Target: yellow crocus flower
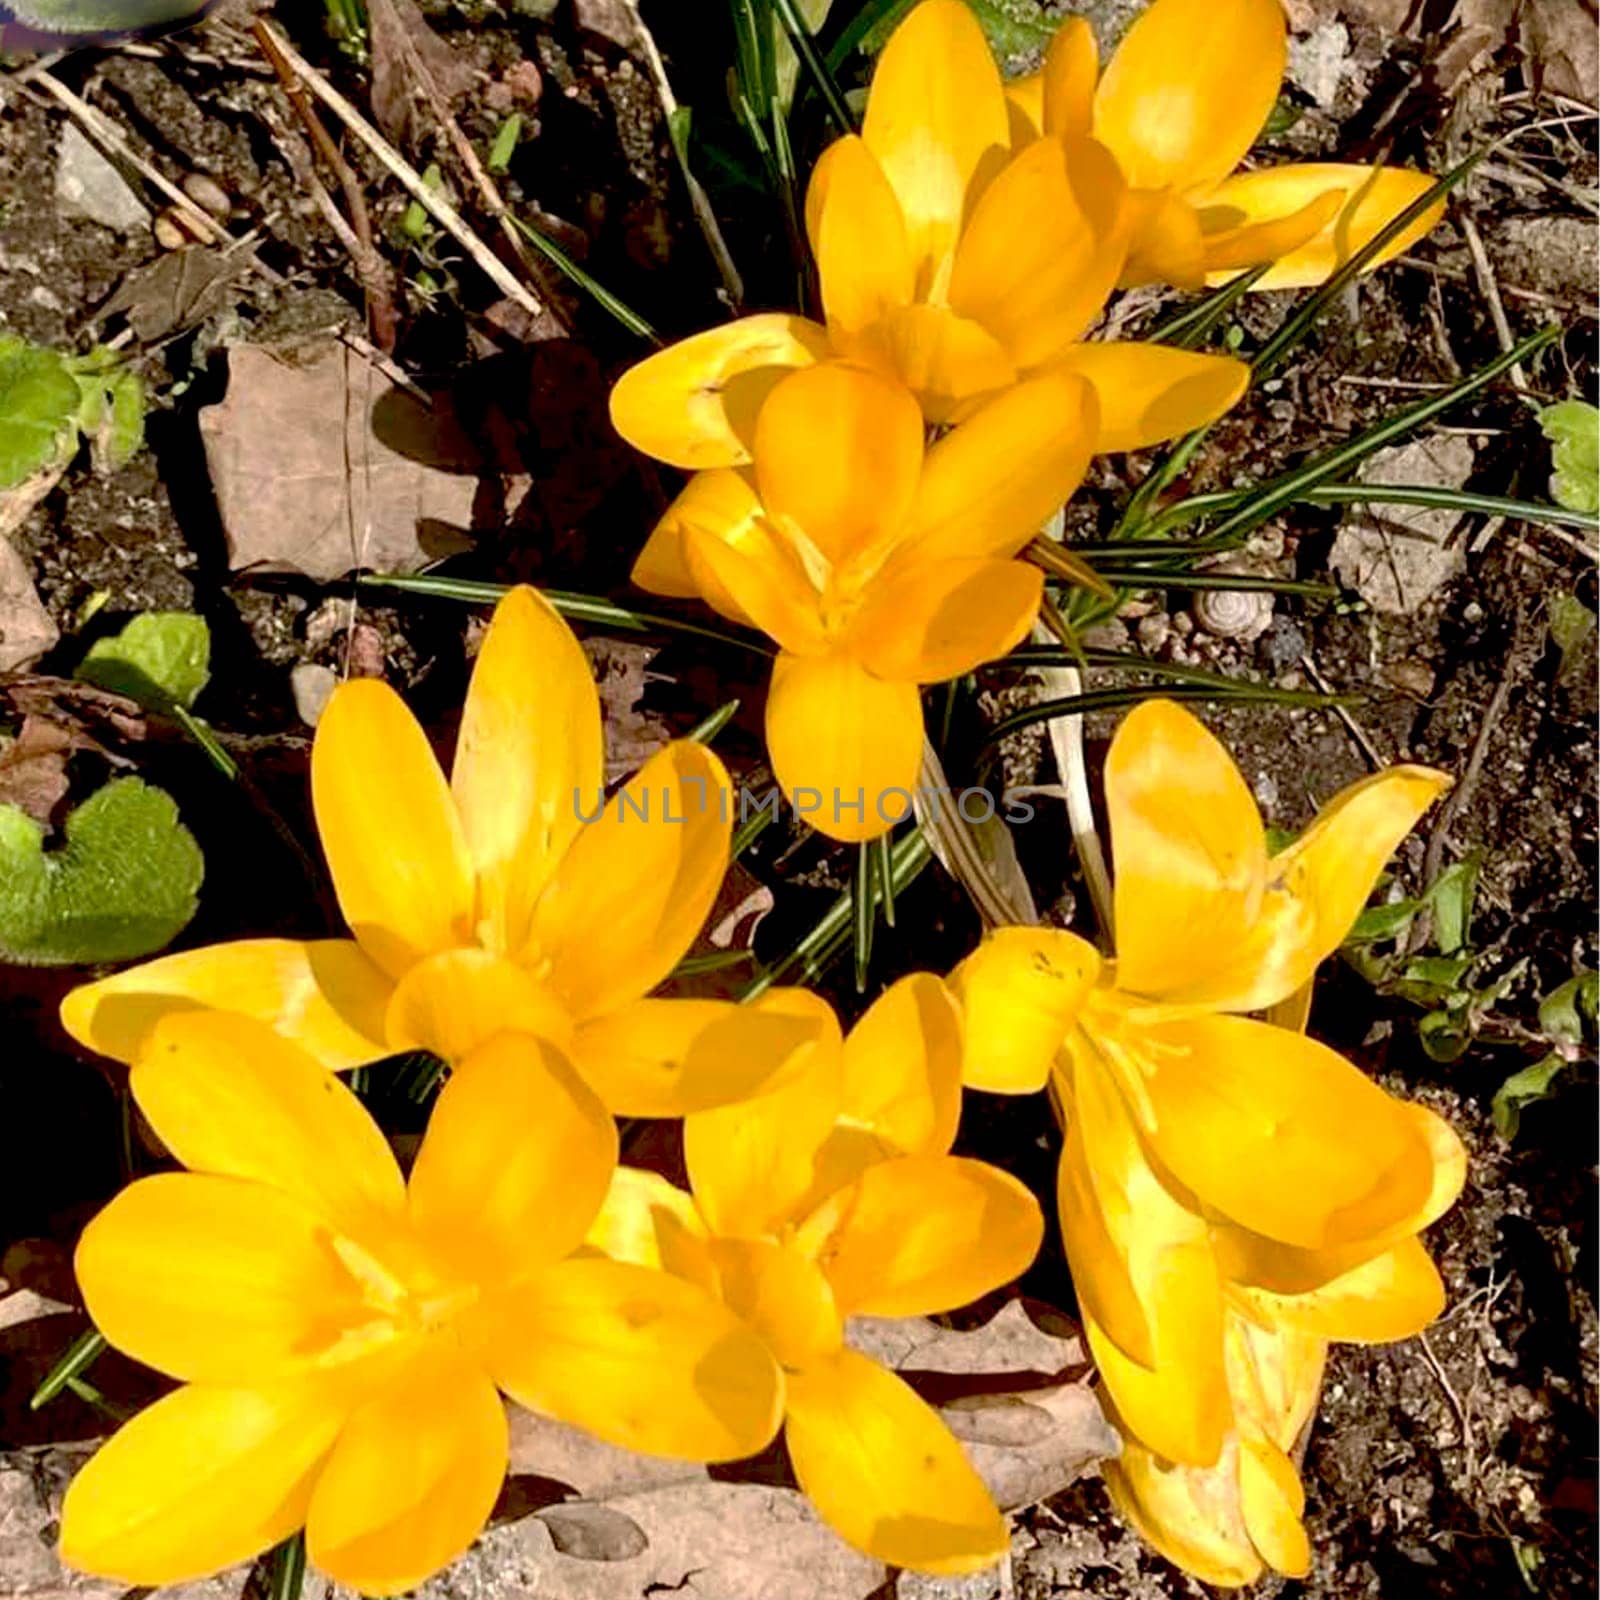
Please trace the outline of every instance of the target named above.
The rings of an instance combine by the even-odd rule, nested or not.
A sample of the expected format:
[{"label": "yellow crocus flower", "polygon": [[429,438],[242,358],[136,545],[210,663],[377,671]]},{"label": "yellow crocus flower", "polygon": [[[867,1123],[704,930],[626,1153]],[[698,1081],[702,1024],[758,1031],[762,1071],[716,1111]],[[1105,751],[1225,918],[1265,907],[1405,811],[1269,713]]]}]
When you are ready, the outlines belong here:
[{"label": "yellow crocus flower", "polygon": [[874,838],[910,813],[924,744],[919,686],[955,677],[1004,654],[1026,637],[1038,612],[1043,580],[1038,567],[1013,559],[1081,481],[1094,439],[1095,391],[1082,377],[1052,373],[1006,390],[925,450],[923,420],[903,386],[866,368],[829,361],[790,373],[769,393],[756,428],[753,470],[720,469],[696,474],[653,533],[634,568],[634,581],[659,594],[700,596],[726,616],[761,629],[780,645],[767,702],[766,731],[770,761],[784,794],[820,831],[844,841]]},{"label": "yellow crocus flower", "polygon": [[782,371],[833,355],[865,363],[907,385],[934,424],[960,420],[984,399],[1042,372],[1060,369],[1088,376],[1100,392],[1097,450],[1119,452],[1161,442],[1217,417],[1237,401],[1248,379],[1247,367],[1232,358],[1137,342],[1082,343],[1125,267],[1131,221],[1126,184],[1108,149],[1081,129],[1033,142],[1015,153],[1002,81],[979,25],[962,0],[923,0],[896,29],[876,66],[861,136],[845,136],[826,149],[814,170],[806,200],[807,227],[818,269],[826,328],[796,315],[762,314],[699,334],[648,358],[623,375],[611,394],[611,413],[619,432],[644,452],[689,470],[746,464],[761,403]]},{"label": "yellow crocus flower", "polygon": [[352,680],[337,688],[317,728],[311,764],[313,810],[350,939],[235,941],[170,955],[70,991],[62,1004],[63,1025],[76,1040],[116,1060],[131,1061],[154,1021],[169,1011],[211,1006],[261,1018],[336,1071],[419,1048],[456,1062],[502,1030],[551,1039],[617,1115],[670,1116],[742,1098],[780,1069],[797,1040],[794,1026],[723,1001],[646,998],[685,955],[710,910],[728,865],[732,814],[729,780],[720,759],[698,743],[677,740],[650,758],[618,795],[604,803],[600,704],[588,662],[571,630],[537,591],[521,586],[500,601],[474,667],[448,783],[421,727],[395,691],[375,680]]},{"label": "yellow crocus flower", "polygon": [[75,1266],[89,1314],[112,1345],[183,1384],[126,1423],[74,1478],[63,1505],[61,1555],[70,1566],[127,1584],[159,1586],[196,1579],[251,1558],[304,1527],[310,1560],[332,1578],[368,1596],[409,1591],[463,1552],[484,1528],[508,1467],[507,1423],[499,1393],[626,1448],[696,1460],[737,1459],[763,1447],[779,1425],[781,1389],[764,1346],[713,1296],[670,1275],[580,1250],[616,1167],[616,1130],[606,1110],[550,1046],[503,1035],[468,1053],[443,1088],[407,1181],[381,1132],[352,1093],[306,1053],[245,1016],[199,1012],[165,1017],[148,1036],[131,1073],[132,1093],[153,1127],[188,1170],[135,1181],[87,1225]]},{"label": "yellow crocus flower", "polygon": [[[1025,148],[1034,137],[1093,138],[1113,154],[1129,186],[1131,241],[1121,283],[1167,282],[1187,289],[1224,282],[1245,268],[1272,262],[1254,289],[1288,289],[1321,283],[1433,184],[1430,175],[1406,169],[1331,163],[1298,163],[1237,172],[1277,103],[1286,63],[1287,26],[1280,0],[1155,0],[1134,22],[1101,75],[1093,30],[1083,18],[1068,19],[1051,42],[1042,72],[1009,85],[1015,139]],[[1367,264],[1368,271],[1406,250],[1437,225],[1443,202],[1429,208]]]},{"label": "yellow crocus flower", "polygon": [[[1151,699],[1125,718],[1108,755],[1105,786],[1114,855],[1115,962],[1075,935],[1051,928],[1005,928],[991,935],[955,974],[967,1018],[966,1084],[1009,1094],[1039,1090],[1054,1076],[1066,1130],[1058,1191],[1064,1238],[1091,1348],[1125,1427],[1165,1460],[1206,1468],[1216,1463],[1231,1422],[1224,1371],[1224,1282],[1241,1282],[1273,1292],[1315,1289],[1401,1245],[1454,1200],[1438,1174],[1460,1171],[1458,1140],[1433,1113],[1389,1096],[1336,1053],[1292,1030],[1238,1015],[1279,1005],[1300,991],[1349,930],[1393,848],[1448,782],[1440,772],[1397,766],[1343,790],[1290,847],[1272,857],[1251,791],[1219,742],[1178,705]],[[1417,1286],[1416,1305],[1430,1304],[1437,1278],[1418,1246],[1398,1263]]]},{"label": "yellow crocus flower", "polygon": [[[839,1046],[837,1029],[810,1048],[806,1070],[789,1084],[743,1106],[700,1113],[685,1120],[684,1146],[690,1194],[651,1173],[620,1167],[590,1242],[616,1257],[663,1266],[716,1292],[764,1339],[782,1383],[787,1447],[796,1478],[827,1523],[851,1544],[889,1565],[945,1574],[973,1571],[997,1562],[1009,1548],[1005,1520],[944,1422],[907,1384],[845,1343],[846,1318],[921,1316],[954,1309],[1015,1278],[1032,1262],[1042,1238],[1042,1219],[1032,1195],[1007,1172],[949,1154],[961,1108],[960,1012],[937,977],[915,973],[886,990]],[[802,994],[775,1002],[784,1009],[832,1015],[816,997]]]}]

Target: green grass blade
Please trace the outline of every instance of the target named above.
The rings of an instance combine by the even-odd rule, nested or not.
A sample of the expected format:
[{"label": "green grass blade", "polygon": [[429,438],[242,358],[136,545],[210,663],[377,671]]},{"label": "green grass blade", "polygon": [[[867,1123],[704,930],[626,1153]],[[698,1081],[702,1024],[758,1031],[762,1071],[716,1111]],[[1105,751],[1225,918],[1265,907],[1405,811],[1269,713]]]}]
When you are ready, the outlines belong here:
[{"label": "green grass blade", "polygon": [[753,815],[742,820],[733,837],[730,849],[730,861],[738,859],[776,818],[774,810],[760,806]]},{"label": "green grass blade", "polygon": [[520,235],[572,282],[589,296],[621,325],[641,339],[660,347],[666,342],[645,319],[608,290],[552,241],[507,210],[506,215]]},{"label": "green grass blade", "polygon": [[1268,269],[1271,263],[1263,263],[1239,275],[1226,284],[1212,291],[1197,303],[1186,308],[1160,323],[1142,338],[1140,342],[1172,344],[1182,348],[1195,348]]},{"label": "green grass blade", "polygon": [[873,946],[876,918],[876,890],[871,842],[863,841],[859,846],[853,885],[854,977],[856,994],[865,994]]},{"label": "green grass blade", "polygon": [[718,733],[724,728],[737,712],[741,703],[738,698],[734,698],[717,708],[693,728],[686,737],[693,742],[709,745]]},{"label": "green grass blade", "polygon": [[1313,487],[1300,497],[1303,502],[1319,504],[1351,503],[1428,506],[1465,513],[1477,513],[1528,522],[1600,530],[1600,515],[1566,509],[1559,506],[1431,485],[1343,484],[1323,485]]},{"label": "green grass blade", "polygon": [[792,0],[774,0],[775,8],[797,56],[821,95],[830,116],[841,136],[856,132],[855,123],[838,84],[826,62],[818,55],[813,37]]},{"label": "green grass blade", "polygon": [[268,1565],[267,1600],[300,1600],[306,1569],[305,1537],[303,1530],[291,1536],[273,1549],[266,1558]]},{"label": "green grass blade", "polygon": [[754,953],[747,949],[711,952],[698,956],[687,957],[674,968],[670,976],[674,979],[684,979],[713,973],[754,961]]},{"label": "green grass blade", "polygon": [[826,52],[826,65],[836,74],[846,65],[850,57],[868,37],[878,31],[893,28],[904,14],[910,11],[917,0],[866,0],[840,32]]},{"label": "green grass blade", "polygon": [[886,926],[892,930],[895,926],[895,911],[892,833],[884,833],[872,841],[875,864],[877,869],[877,885]]},{"label": "green grass blade", "polygon": [[91,1328],[82,1332],[60,1357],[34,1391],[29,1400],[29,1410],[38,1410],[62,1392],[73,1381],[82,1377],[109,1346],[107,1341],[97,1329]]}]

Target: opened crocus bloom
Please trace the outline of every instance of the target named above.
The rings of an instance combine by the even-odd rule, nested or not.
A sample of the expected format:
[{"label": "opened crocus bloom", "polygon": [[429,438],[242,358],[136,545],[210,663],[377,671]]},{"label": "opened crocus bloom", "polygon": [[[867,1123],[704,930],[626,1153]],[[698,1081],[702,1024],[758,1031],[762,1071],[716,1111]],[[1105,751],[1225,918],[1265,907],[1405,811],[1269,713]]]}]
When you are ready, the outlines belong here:
[{"label": "opened crocus bloom", "polygon": [[575,1252],[603,1201],[616,1163],[616,1133],[606,1110],[550,1047],[505,1035],[468,1054],[442,1089],[408,1182],[358,1098],[316,1061],[257,1022],[221,1012],[169,1016],[150,1033],[131,1074],[132,1093],[153,1127],[189,1170],[135,1181],[86,1227],[75,1264],[88,1311],[111,1344],[184,1384],[121,1428],[72,1482],[62,1511],[61,1554],[71,1566],[130,1584],[160,1586],[200,1577],[253,1557],[304,1526],[311,1561],[364,1595],[409,1591],[466,1549],[483,1529],[507,1471],[507,1424],[499,1392],[623,1447],[696,1460],[730,1460],[760,1449],[778,1427],[781,1389],[764,1346],[716,1298],[670,1274]]},{"label": "opened crocus bloom", "polygon": [[874,838],[909,814],[922,759],[923,725],[919,686],[956,677],[1008,652],[1027,635],[1038,612],[1043,580],[1038,567],[1013,559],[1082,479],[1094,438],[1095,390],[1082,378],[1055,374],[1020,385],[995,398],[925,451],[922,417],[903,386],[866,368],[829,362],[789,374],[766,399],[757,428],[753,471],[725,469],[697,474],[654,531],[634,570],[635,581],[657,593],[700,596],[724,615],[762,630],[780,645],[765,713],[771,764],[786,798],[821,831],[844,841]]},{"label": "opened crocus bloom", "polygon": [[[948,1154],[960,1115],[960,1014],[938,979],[918,973],[895,984],[866,1013],[840,1048],[837,1031],[809,1048],[807,1069],[789,1085],[743,1106],[698,1114],[685,1121],[685,1155],[693,1193],[685,1194],[654,1174],[620,1168],[591,1241],[614,1256],[661,1266],[717,1293],[764,1339],[783,1384],[787,1447],[797,1480],[829,1525],[851,1544],[888,1564],[937,1573],[970,1572],[998,1561],[1009,1547],[1005,1521],[944,1422],[904,1381],[845,1344],[845,1318],[918,1316],[954,1309],[1013,1279],[1031,1263],[1043,1234],[1038,1206],[1024,1186],[998,1168]],[[776,1002],[786,1009],[830,1012],[813,996],[797,994]]]},{"label": "opened crocus bloom", "polygon": [[[1434,180],[1426,174],[1404,169],[1330,163],[1292,164],[1235,172],[1267,122],[1279,95],[1286,61],[1287,27],[1280,0],[1155,0],[1131,27],[1100,76],[1094,34],[1085,19],[1069,18],[1051,43],[1042,73],[1009,86],[1017,140],[1023,145],[1037,135],[1068,140],[1090,135],[1112,153],[1129,187],[1130,236],[1123,285],[1165,281],[1186,289],[1225,281],[1245,269],[1271,262],[1254,289],[1281,289],[1320,284],[1428,190]],[[1442,200],[1406,227],[1367,264],[1368,271],[1404,251],[1431,230],[1443,212]]]},{"label": "opened crocus bloom", "polygon": [[535,590],[516,588],[500,603],[474,668],[448,784],[422,729],[395,691],[374,680],[352,680],[336,690],[317,728],[312,760],[312,795],[318,828],[351,939],[238,941],[168,956],[70,992],[61,1010],[68,1033],[100,1053],[129,1062],[154,1021],[168,1011],[210,1006],[260,1017],[336,1071],[416,1048],[456,1061],[505,1030],[553,1040],[615,1113],[664,1117],[740,1099],[781,1067],[796,1043],[795,1025],[720,1001],[645,998],[685,955],[709,912],[727,867],[732,820],[727,773],[713,752],[682,740],[653,755],[618,795],[604,804],[601,717],[590,665],[573,633]]},{"label": "opened crocus bloom", "polygon": [[834,355],[869,365],[909,387],[932,423],[960,420],[983,400],[1034,374],[1059,368],[1088,375],[1100,392],[1098,450],[1125,450],[1160,442],[1217,417],[1240,398],[1249,374],[1239,361],[1152,344],[1078,342],[1099,315],[1123,270],[1131,228],[1126,185],[1111,154],[1082,127],[1030,143],[1014,155],[1003,84],[980,27],[962,0],[924,0],[894,32],[876,67],[862,133],[835,141],[817,163],[807,195],[807,225],[819,273],[826,328],[801,317],[766,314],[700,334],[649,358],[624,375],[612,393],[612,417],[620,433],[647,453],[686,468],[732,467],[748,462],[759,406],[783,370]]},{"label": "opened crocus bloom", "polygon": [[1414,1236],[1454,1199],[1440,1170],[1459,1173],[1459,1141],[1431,1111],[1392,1098],[1336,1053],[1293,1030],[1238,1015],[1279,1005],[1298,993],[1356,920],[1388,855],[1448,781],[1428,768],[1396,767],[1346,789],[1287,850],[1269,858],[1262,823],[1248,787],[1220,744],[1186,711],[1153,699],[1128,716],[1113,742],[1104,778],[1115,862],[1116,962],[1104,961],[1082,938],[1049,928],[1008,928],[993,934],[957,972],[967,1021],[966,1083],[1000,1092],[1034,1092],[1053,1080],[1066,1130],[1058,1189],[1063,1233],[1090,1345],[1123,1426],[1164,1461],[1205,1468],[1216,1464],[1233,1422],[1225,1370],[1226,1284],[1291,1294],[1319,1290],[1360,1266],[1404,1274],[1422,1323],[1438,1309],[1438,1278]]}]

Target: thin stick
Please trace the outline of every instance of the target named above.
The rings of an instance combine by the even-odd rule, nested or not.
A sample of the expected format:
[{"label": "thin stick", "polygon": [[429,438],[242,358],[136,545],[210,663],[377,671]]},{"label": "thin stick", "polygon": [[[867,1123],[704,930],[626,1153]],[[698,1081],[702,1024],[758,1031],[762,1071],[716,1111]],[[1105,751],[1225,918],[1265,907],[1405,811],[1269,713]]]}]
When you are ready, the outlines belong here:
[{"label": "thin stick", "polygon": [[454,207],[425,183],[419,173],[399,155],[383,136],[291,46],[280,31],[269,23],[261,22],[283,58],[309,91],[335,115],[428,214],[459,244],[502,293],[534,317],[544,312],[542,302],[503,264],[464,221]]},{"label": "thin stick", "polygon": [[[1495,275],[1482,239],[1470,214],[1463,207],[1456,218],[1472,258],[1475,276],[1488,308],[1498,341],[1503,352],[1509,352],[1515,344]],[[1519,361],[1511,366],[1510,375],[1514,388],[1525,392],[1529,387],[1524,369]],[[1532,399],[1524,392],[1523,399]]]},{"label": "thin stick", "polygon": [[[1600,321],[1600,312],[1591,306],[1514,284],[1499,283],[1501,295],[1561,310],[1570,315]],[[1402,255],[1394,259],[1394,264],[1426,272],[1453,282],[1471,282],[1471,274],[1410,255]]]},{"label": "thin stick", "polygon": [[[1336,703],[1332,708],[1375,771],[1381,771],[1387,764],[1369,735],[1346,707]],[[1324,694],[1332,694],[1331,686],[1308,654],[1301,654],[1300,665],[1317,690]]]},{"label": "thin stick", "polygon": [[672,120],[679,108],[655,40],[642,19],[637,0],[623,0],[633,25],[637,42],[648,68],[669,127],[669,134],[700,230],[719,273],[730,308],[737,314],[743,306],[744,287],[706,192],[689,167],[686,151],[680,149],[677,137],[671,134]]}]

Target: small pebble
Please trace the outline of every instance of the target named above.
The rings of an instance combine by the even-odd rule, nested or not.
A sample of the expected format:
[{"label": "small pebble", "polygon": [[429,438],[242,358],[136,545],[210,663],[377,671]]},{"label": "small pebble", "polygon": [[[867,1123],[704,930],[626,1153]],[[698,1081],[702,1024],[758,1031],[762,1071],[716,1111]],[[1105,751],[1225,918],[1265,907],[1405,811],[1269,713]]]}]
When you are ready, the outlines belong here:
[{"label": "small pebble", "polygon": [[1485,613],[1481,605],[1474,601],[1469,601],[1463,609],[1462,615],[1465,622],[1470,625],[1477,625],[1485,619]]},{"label": "small pebble", "polygon": [[338,683],[338,676],[331,668],[315,662],[302,662],[292,669],[290,675],[291,689],[297,713],[308,726],[316,727]]},{"label": "small pebble", "polygon": [[1141,648],[1147,653],[1153,654],[1159,651],[1172,633],[1172,620],[1166,614],[1155,612],[1139,620],[1135,631],[1137,640]]},{"label": "small pebble", "polygon": [[218,218],[225,218],[231,213],[232,203],[228,194],[216,181],[203,173],[191,172],[182,181],[182,189],[201,209]]},{"label": "small pebble", "polygon": [[1276,617],[1258,642],[1258,650],[1264,666],[1274,674],[1282,673],[1297,665],[1307,652],[1308,644],[1305,634],[1297,623],[1286,617]]},{"label": "small pebble", "polygon": [[1192,616],[1186,611],[1180,610],[1172,614],[1171,621],[1173,631],[1181,636],[1186,636],[1192,633],[1195,625]]},{"label": "small pebble", "polygon": [[176,219],[175,213],[167,209],[156,216],[152,225],[155,238],[162,248],[168,250],[175,250],[183,248],[192,242],[189,235]]}]

